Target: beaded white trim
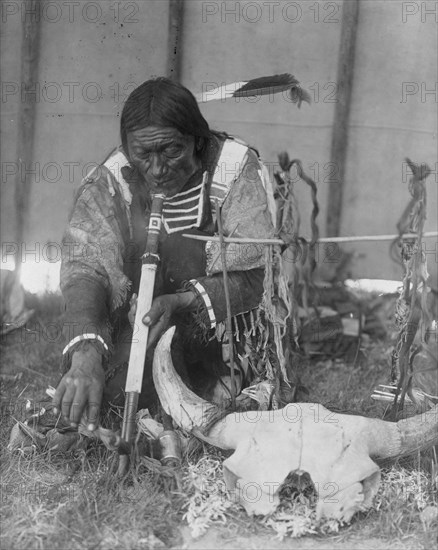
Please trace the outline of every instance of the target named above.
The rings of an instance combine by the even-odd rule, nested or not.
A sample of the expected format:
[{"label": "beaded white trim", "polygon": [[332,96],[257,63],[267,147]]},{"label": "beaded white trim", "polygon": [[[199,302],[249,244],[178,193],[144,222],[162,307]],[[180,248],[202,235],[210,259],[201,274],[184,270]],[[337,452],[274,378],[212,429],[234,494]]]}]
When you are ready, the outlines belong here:
[{"label": "beaded white trim", "polygon": [[216,325],[216,320],[213,308],[208,294],[202,285],[196,279],[190,280],[190,281],[199,293],[203,300],[207,310],[210,322],[211,328],[214,328]]},{"label": "beaded white trim", "polygon": [[105,350],[106,351],[110,350],[109,349],[103,338],[100,335],[92,333],[85,333],[87,334],[82,334],[77,336],[70,341],[65,347],[63,350],[62,355],[65,355],[69,350],[69,349],[77,343],[84,340],[96,340],[102,344]]}]

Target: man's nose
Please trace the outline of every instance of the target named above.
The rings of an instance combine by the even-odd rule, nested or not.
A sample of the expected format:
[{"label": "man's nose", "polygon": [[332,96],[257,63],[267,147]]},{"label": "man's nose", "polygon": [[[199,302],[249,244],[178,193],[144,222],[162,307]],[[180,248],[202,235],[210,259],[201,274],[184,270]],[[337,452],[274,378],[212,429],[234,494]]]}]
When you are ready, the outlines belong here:
[{"label": "man's nose", "polygon": [[149,170],[150,175],[155,178],[161,178],[167,171],[167,167],[161,156],[157,154],[154,154],[151,159]]}]

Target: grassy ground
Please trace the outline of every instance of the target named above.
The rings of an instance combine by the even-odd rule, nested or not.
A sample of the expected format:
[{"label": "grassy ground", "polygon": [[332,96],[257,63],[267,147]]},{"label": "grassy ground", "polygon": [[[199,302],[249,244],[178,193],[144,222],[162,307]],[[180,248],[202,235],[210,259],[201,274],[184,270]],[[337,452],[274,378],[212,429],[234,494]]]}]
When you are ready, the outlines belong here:
[{"label": "grassy ground", "polygon": [[[300,539],[281,538],[286,524],[263,518],[248,518],[242,509],[226,500],[221,475],[222,455],[212,448],[204,447],[178,475],[149,460],[140,460],[125,481],[116,481],[112,473],[115,457],[100,444],[94,443],[87,450],[71,455],[41,453],[32,455],[10,454],[6,449],[11,428],[16,420],[23,418],[27,400],[43,404],[48,383],[55,386],[59,378],[59,359],[63,344],[58,329],[62,303],[58,296],[46,296],[43,301],[34,299],[35,315],[26,326],[3,338],[0,343],[2,376],[0,430],[1,454],[1,549],[136,549],[173,547],[178,548],[345,548],[434,548],[437,544],[437,524],[433,514],[437,503],[433,454],[428,453],[404,463],[384,465],[382,484],[373,508],[367,512],[356,515],[350,525],[317,530],[312,519],[297,524],[295,518],[311,514],[312,494],[305,498],[294,495],[294,525],[286,532],[307,535]],[[382,417],[385,410],[384,404],[374,402],[369,398],[375,385],[388,382],[390,342],[366,342],[362,348],[364,361],[314,361],[302,366],[304,382],[310,390],[309,400],[337,409],[356,411],[369,416]],[[217,484],[214,499],[199,483],[206,480]],[[190,538],[195,533],[208,533],[197,542]],[[429,506],[432,514],[429,518],[424,510]]]}]

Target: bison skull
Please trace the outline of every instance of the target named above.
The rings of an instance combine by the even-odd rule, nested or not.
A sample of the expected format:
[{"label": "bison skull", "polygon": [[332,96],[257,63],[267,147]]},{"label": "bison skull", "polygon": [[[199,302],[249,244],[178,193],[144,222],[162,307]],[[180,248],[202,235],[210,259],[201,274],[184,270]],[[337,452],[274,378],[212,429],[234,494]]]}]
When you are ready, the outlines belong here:
[{"label": "bison skull", "polygon": [[153,369],[154,383],[164,409],[182,429],[199,433],[203,429],[207,441],[223,449],[235,450],[233,454],[223,462],[225,480],[229,492],[234,494],[249,514],[270,514],[279,505],[279,492],[289,474],[309,473],[318,496],[317,515],[348,522],[356,511],[370,507],[380,481],[380,467],[371,459],[395,457],[438,443],[437,418],[438,406],[421,415],[394,423],[352,415],[336,414],[315,403],[290,404],[280,410],[231,413],[222,418],[217,406],[203,400],[186,387],[174,369],[170,351],[174,327],[164,334],[156,348]]}]

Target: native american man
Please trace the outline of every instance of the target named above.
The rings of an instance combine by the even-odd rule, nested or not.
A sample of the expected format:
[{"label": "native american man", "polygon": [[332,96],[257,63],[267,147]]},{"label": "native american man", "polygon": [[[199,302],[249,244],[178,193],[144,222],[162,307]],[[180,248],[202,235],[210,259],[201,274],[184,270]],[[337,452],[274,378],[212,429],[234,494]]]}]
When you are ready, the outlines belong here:
[{"label": "native american man", "polygon": [[[212,373],[221,374],[228,371],[221,352],[222,325],[226,315],[223,272],[218,243],[192,240],[182,236],[184,232],[212,236],[217,230],[216,198],[218,202],[225,235],[264,239],[273,237],[273,199],[266,172],[255,150],[223,133],[212,131],[201,113],[194,97],[185,87],[163,78],[146,81],[133,91],[126,102],[121,117],[121,146],[87,178],[79,190],[63,240],[63,256],[61,286],[66,305],[66,327],[69,333],[63,356],[64,375],[54,396],[54,405],[74,427],[86,411],[91,429],[97,426],[99,409],[103,401],[122,403],[131,338],[136,336],[128,320],[130,302],[138,289],[142,255],[145,246],[152,193],[164,192],[163,225],[159,248],[160,264],[156,279],[152,307],[142,321],[151,327],[140,405],[149,407],[155,397],[150,367],[155,343],[170,324],[178,325],[173,350],[180,373],[198,391]],[[238,344],[255,337],[260,320],[258,307],[263,295],[265,246],[229,243],[226,254],[231,307]],[[258,365],[241,368],[240,384],[247,384]]]}]

